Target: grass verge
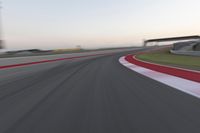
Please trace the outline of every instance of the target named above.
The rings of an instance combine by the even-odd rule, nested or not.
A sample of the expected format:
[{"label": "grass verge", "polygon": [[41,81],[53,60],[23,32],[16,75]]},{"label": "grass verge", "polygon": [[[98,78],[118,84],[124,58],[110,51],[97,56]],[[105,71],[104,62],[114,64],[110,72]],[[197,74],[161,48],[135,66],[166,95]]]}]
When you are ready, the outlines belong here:
[{"label": "grass verge", "polygon": [[170,53],[168,49],[167,51],[166,49],[164,50],[156,51],[140,55],[135,56],[137,57],[137,58],[142,60],[151,62],[160,64],[172,66],[184,68],[189,69],[195,70],[199,70],[200,72],[200,57],[188,56],[179,55],[175,55]]}]

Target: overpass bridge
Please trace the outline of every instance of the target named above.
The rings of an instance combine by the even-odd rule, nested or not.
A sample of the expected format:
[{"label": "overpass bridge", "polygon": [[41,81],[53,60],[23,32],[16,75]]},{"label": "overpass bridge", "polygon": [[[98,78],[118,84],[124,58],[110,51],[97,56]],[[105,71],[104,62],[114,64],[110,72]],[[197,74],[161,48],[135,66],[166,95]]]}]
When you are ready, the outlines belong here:
[{"label": "overpass bridge", "polygon": [[148,43],[153,42],[162,42],[173,41],[177,41],[192,40],[200,40],[200,36],[196,35],[192,36],[185,36],[177,37],[163,38],[153,39],[145,40],[144,42],[144,46],[147,46]]}]

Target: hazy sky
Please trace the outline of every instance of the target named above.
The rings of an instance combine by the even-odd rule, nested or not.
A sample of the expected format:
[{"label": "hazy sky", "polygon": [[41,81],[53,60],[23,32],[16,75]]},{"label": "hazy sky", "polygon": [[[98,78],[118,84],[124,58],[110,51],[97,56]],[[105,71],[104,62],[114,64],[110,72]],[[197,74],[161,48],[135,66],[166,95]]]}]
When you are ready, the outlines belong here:
[{"label": "hazy sky", "polygon": [[125,46],[136,45],[141,45],[142,39],[147,38],[152,38],[200,34],[200,0],[1,0],[3,8],[2,12],[3,16],[3,27],[4,37],[6,41],[7,48],[11,49],[30,48],[70,48],[79,45],[89,48],[100,47]]}]

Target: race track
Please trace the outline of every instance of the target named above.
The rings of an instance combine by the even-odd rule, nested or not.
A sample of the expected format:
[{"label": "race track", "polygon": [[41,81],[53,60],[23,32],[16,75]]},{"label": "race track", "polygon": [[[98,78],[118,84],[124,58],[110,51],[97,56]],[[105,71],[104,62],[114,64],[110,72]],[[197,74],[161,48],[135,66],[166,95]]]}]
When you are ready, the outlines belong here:
[{"label": "race track", "polygon": [[19,67],[10,69],[0,70],[0,133],[200,133],[200,100],[194,97],[141,75],[128,69],[119,63],[119,58],[127,54],[136,52],[140,50],[134,50],[130,52],[120,52],[109,55],[94,56],[72,60],[65,60],[57,62],[46,63],[29,66]]}]

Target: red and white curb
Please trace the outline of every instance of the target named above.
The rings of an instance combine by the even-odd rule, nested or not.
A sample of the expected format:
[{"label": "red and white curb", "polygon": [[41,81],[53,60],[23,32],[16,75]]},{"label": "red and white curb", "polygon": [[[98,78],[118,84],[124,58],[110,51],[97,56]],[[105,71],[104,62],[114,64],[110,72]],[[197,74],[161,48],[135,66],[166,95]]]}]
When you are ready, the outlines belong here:
[{"label": "red and white curb", "polygon": [[175,88],[186,93],[196,97],[199,98],[200,98],[200,83],[198,82],[193,81],[186,79],[171,75],[163,73],[142,67],[129,62],[125,59],[126,57],[126,56],[119,58],[119,62],[126,67],[132,70],[145,76],[150,78],[167,85],[171,87]]}]

